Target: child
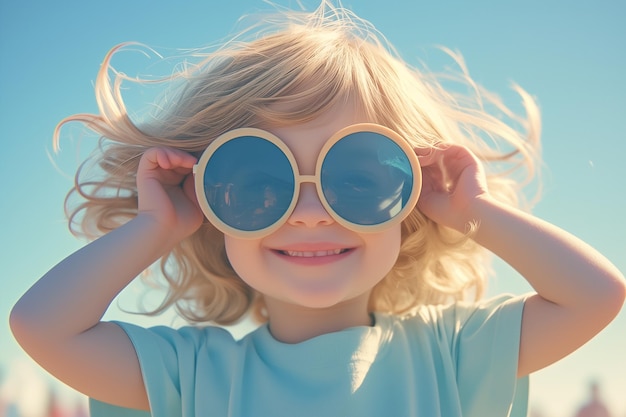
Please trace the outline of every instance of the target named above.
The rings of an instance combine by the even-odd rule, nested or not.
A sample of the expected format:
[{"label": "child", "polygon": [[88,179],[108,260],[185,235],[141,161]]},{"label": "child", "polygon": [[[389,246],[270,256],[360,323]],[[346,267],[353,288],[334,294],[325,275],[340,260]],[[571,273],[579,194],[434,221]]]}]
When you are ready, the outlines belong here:
[{"label": "child", "polygon": [[[607,325],[621,309],[626,292],[622,275],[609,261],[573,236],[521,210],[518,172],[525,171],[530,179],[537,160],[539,120],[535,104],[520,88],[528,118],[519,118],[462,74],[474,94],[465,98],[443,89],[434,76],[419,73],[402,62],[367,23],[325,1],[312,13],[285,13],[247,42],[237,40],[208,55],[204,61],[171,78],[178,87],[150,122],[137,126],[128,118],[117,81],[108,79],[110,54],[106,58],[95,85],[101,114],[75,116],[63,121],[81,121],[104,138],[97,158],[101,177],[78,175],[74,191],[83,201],[70,211],[70,225],[76,233],[100,237],[61,262],[37,282],[15,305],[10,320],[15,337],[29,354],[56,377],[92,398],[92,415],[214,416],[520,416],[526,414],[527,376],[571,353]],[[233,324],[250,312],[264,325],[238,341],[216,326],[144,329],[131,324],[100,321],[112,300],[131,280],[159,259],[170,290],[162,308],[173,305],[192,323]],[[533,294],[479,300],[487,268],[485,252],[491,251],[518,270],[537,292]],[[508,115],[526,134],[508,125],[499,115]]]}]

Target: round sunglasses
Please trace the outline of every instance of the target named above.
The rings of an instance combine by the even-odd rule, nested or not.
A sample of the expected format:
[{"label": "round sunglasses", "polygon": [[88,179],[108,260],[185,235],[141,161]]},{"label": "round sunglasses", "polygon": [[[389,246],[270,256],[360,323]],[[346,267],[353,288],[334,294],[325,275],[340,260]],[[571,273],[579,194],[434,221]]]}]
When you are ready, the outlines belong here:
[{"label": "round sunglasses", "polygon": [[301,183],[315,183],[320,202],[336,222],[349,229],[359,232],[378,232],[402,221],[414,208],[421,190],[421,171],[417,157],[408,143],[398,134],[384,126],[368,123],[362,123],[349,126],[332,135],[324,145],[318,157],[314,175],[301,175],[294,156],[283,141],[269,132],[254,128],[241,128],[227,132],[216,139],[208,146],[193,169],[196,195],[201,208],[208,220],[223,233],[242,238],[258,238],[270,234],[285,223],[297,204]]}]

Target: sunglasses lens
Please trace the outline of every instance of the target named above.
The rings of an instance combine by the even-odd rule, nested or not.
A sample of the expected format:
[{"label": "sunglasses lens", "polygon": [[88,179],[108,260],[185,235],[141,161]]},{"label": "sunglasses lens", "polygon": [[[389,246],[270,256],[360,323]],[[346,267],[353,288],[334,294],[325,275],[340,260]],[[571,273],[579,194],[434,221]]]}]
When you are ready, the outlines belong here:
[{"label": "sunglasses lens", "polygon": [[283,216],[289,207],[295,190],[294,172],[289,161],[283,152],[274,144],[262,138],[251,136],[243,136],[226,142],[216,150],[207,163],[204,175],[204,189],[208,204],[215,215],[224,223],[233,228],[244,231],[257,231],[271,226]]},{"label": "sunglasses lens", "polygon": [[351,223],[361,225],[376,225],[389,221],[401,212],[409,199],[413,186],[413,176],[411,164],[403,149],[392,140],[384,135],[373,132],[356,132],[346,136],[333,145],[326,156],[321,169],[321,184],[326,199],[333,210],[340,216]]}]

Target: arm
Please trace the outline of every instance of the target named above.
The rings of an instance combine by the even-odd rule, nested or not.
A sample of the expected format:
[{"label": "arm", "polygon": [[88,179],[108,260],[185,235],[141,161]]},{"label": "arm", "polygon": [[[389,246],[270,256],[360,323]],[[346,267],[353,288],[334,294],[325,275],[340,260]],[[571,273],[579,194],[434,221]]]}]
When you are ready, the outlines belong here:
[{"label": "arm", "polygon": [[114,404],[133,408],[148,409],[148,402],[137,358],[133,347],[123,330],[116,325],[100,321],[115,296],[135,277],[165,253],[180,240],[197,229],[203,218],[196,205],[190,173],[195,159],[190,155],[170,149],[149,149],[142,158],[138,173],[139,213],[134,219],[69,256],[46,274],[22,296],[11,312],[10,325],[15,337],[27,353],[58,379],[89,396]]},{"label": "arm", "polygon": [[626,288],[622,274],[603,256],[581,240],[549,223],[496,201],[489,194],[480,162],[466,149],[458,146],[451,146],[421,158],[424,174],[424,191],[419,203],[420,209],[435,222],[466,233],[469,222],[476,222],[478,228],[472,237],[478,243],[498,256],[518,271],[538,293],[527,300],[523,311],[518,376],[526,375],[551,364],[579,348],[607,325],[619,312],[626,296]]}]

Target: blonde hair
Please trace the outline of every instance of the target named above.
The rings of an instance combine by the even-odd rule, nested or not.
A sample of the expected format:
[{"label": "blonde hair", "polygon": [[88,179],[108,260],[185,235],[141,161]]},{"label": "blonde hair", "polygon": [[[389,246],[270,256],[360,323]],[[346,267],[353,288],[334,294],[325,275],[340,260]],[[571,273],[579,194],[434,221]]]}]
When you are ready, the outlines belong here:
[{"label": "blonde hair", "polygon": [[[198,154],[218,135],[237,127],[262,127],[302,123],[314,119],[337,103],[357,106],[372,122],[382,124],[398,132],[414,147],[431,149],[446,143],[464,144],[486,164],[490,193],[500,200],[519,207],[522,185],[533,178],[538,157],[540,121],[536,104],[526,92],[515,86],[525,108],[525,117],[514,114],[496,97],[473,83],[459,55],[447,50],[460,68],[457,75],[424,73],[406,64],[377,30],[351,12],[324,0],[314,12],[281,11],[257,24],[214,51],[208,52],[196,63],[167,78],[177,87],[151,119],[137,126],[129,117],[119,88],[125,77],[111,68],[111,58],[122,46],[115,47],[105,58],[94,85],[100,114],[78,114],[63,120],[55,133],[56,144],[62,124],[78,120],[102,137],[97,152],[93,157],[100,169],[99,177],[87,178],[81,168],[76,175],[75,186],[68,195],[67,206],[70,228],[75,234],[93,237],[104,234],[137,215],[136,171],[143,152],[152,146],[170,146]],[[395,266],[372,291],[370,310],[402,314],[421,304],[446,302],[472,295],[480,298],[489,267],[484,250],[466,236],[432,222],[416,208],[402,224],[402,246]],[[174,304],[185,318],[194,322],[210,321],[228,325],[262,304],[261,298],[236,275],[228,260],[224,246],[224,236],[207,222],[161,258],[161,270],[170,290],[158,312]],[[283,112],[271,104],[289,101],[293,106]],[[77,195],[82,200],[76,205],[71,204]],[[443,88],[454,83],[458,88]]]}]

